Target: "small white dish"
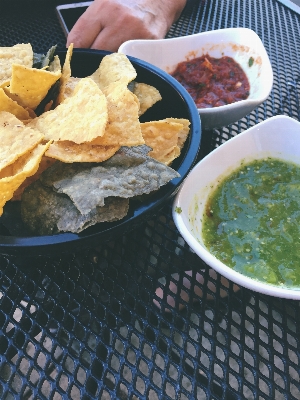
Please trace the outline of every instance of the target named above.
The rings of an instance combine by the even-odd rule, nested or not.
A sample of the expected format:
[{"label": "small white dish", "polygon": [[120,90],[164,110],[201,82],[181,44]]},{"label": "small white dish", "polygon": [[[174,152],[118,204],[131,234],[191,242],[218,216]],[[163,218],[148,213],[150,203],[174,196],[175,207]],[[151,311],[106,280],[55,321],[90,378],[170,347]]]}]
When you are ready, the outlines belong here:
[{"label": "small white dish", "polygon": [[278,285],[273,285],[247,277],[227,266],[210,253],[203,243],[202,234],[202,217],[207,199],[213,189],[217,184],[218,178],[223,177],[238,167],[242,160],[249,161],[264,158],[268,156],[300,164],[300,122],[286,116],[275,116],[262,122],[227,141],[204,158],[192,169],[182,185],[174,201],[173,208],[173,219],[180,233],[187,243],[200,258],[211,267],[225,277],[240,285],[261,293],[283,298],[296,299],[300,300],[300,288],[289,288]]},{"label": "small white dish", "polygon": [[[184,61],[207,54],[213,57],[218,58],[225,56],[231,57],[240,64],[246,74],[250,84],[250,93],[248,98],[231,104],[212,108],[208,108],[198,109],[201,119],[203,129],[211,129],[228,125],[240,119],[249,113],[267,99],[271,91],[273,83],[273,73],[270,61],[262,42],[257,34],[252,30],[245,28],[228,28],[168,39],[150,40],[131,40],[126,42],[121,45],[118,51],[127,55],[144,60],[162,69],[168,73],[172,73],[175,69],[178,63]],[[252,57],[254,61],[252,66],[249,66],[249,59]]]}]

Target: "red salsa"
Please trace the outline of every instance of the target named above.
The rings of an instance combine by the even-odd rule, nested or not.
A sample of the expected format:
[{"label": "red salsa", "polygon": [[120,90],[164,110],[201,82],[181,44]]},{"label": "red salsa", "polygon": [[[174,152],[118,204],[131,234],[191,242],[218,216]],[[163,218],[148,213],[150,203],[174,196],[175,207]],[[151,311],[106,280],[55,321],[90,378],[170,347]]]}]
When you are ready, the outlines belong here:
[{"label": "red salsa", "polygon": [[183,85],[190,94],[195,102],[198,108],[208,108],[221,106],[245,99],[249,96],[250,85],[246,75],[241,67],[233,58],[226,56],[219,58],[212,58],[207,54],[200,57],[187,61],[179,63],[172,75],[175,78]]}]

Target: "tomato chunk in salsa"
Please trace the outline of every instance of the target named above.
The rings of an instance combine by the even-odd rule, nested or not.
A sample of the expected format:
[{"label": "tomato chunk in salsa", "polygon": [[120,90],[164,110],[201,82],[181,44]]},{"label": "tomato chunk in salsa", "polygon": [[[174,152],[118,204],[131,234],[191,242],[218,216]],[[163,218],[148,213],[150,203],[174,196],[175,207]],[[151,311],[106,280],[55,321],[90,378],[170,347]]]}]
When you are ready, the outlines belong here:
[{"label": "tomato chunk in salsa", "polygon": [[175,70],[171,75],[181,83],[191,95],[198,108],[208,108],[221,106],[245,99],[249,96],[250,86],[249,82],[245,73],[239,64],[233,58],[226,56],[219,58],[215,58],[211,57],[207,54],[200,56],[191,60],[182,62],[178,64]]}]

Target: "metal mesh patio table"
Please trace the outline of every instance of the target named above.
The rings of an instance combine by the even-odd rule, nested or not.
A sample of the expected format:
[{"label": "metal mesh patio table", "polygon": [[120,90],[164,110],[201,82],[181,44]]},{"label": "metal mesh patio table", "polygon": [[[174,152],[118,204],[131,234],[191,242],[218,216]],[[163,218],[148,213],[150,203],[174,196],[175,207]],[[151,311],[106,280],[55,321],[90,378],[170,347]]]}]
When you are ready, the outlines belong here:
[{"label": "metal mesh patio table", "polygon": [[[69,254],[27,258],[0,255],[0,399],[227,399],[299,399],[300,322],[298,301],[274,298],[244,289],[234,292],[232,283],[224,287],[220,275],[210,276],[210,269],[189,248],[179,235],[172,220],[171,201],[162,210],[128,234],[83,250]],[[229,126],[203,133],[199,159],[227,140],[259,122],[276,115],[283,114],[300,120],[299,102],[300,90],[300,9],[288,1],[266,0],[189,0],[181,17],[166,36],[173,37],[229,27],[246,27],[255,31],[263,42],[272,64],[274,75],[274,85],[270,96],[264,103],[244,118]],[[55,13],[55,0],[0,0],[0,46],[11,46],[20,42],[31,43],[35,52],[45,53],[54,43],[61,48],[65,48],[65,38]],[[172,279],[181,291],[185,270],[192,270],[191,289],[184,288],[190,299],[181,313],[175,308],[167,315],[153,304],[155,289],[160,286],[179,303],[180,294],[169,293],[167,288]],[[200,299],[193,289],[197,284],[204,293]],[[203,275],[203,285],[194,280],[197,272]],[[224,298],[219,295],[221,289],[227,294]],[[162,308],[167,304],[165,297],[161,302]]]}]

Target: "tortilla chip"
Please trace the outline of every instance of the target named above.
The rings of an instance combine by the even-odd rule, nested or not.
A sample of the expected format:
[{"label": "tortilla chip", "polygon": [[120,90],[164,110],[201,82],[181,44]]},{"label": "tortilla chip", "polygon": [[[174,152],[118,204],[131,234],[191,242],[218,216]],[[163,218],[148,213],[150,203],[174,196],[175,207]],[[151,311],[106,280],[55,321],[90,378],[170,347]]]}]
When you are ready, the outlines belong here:
[{"label": "tortilla chip", "polygon": [[55,108],[55,104],[57,96],[58,96],[60,84],[60,80],[57,80],[52,86],[49,90],[47,94],[34,111],[36,114],[36,116],[39,116],[45,112]]},{"label": "tortilla chip", "polygon": [[37,116],[33,110],[29,108],[25,108],[28,113],[29,113],[29,117],[32,119],[36,118]]},{"label": "tortilla chip", "polygon": [[62,102],[67,98],[71,97],[72,96],[76,86],[78,83],[82,78],[80,78],[70,77],[66,83],[63,94],[62,93],[62,98],[61,102]]},{"label": "tortilla chip", "polygon": [[34,234],[46,235],[56,234],[60,232],[69,232],[78,233],[87,228],[99,222],[109,222],[121,219],[127,214],[129,206],[128,199],[115,198],[113,197],[106,199],[106,204],[102,207],[97,207],[86,215],[81,215],[70,199],[66,196],[58,194],[51,189],[43,186],[39,180],[31,186],[27,188],[23,195],[21,207],[22,219]]},{"label": "tortilla chip", "polygon": [[3,169],[0,173],[0,214],[2,216],[4,204],[12,198],[14,193],[18,188],[25,180],[28,177],[35,174],[38,168],[41,159],[43,155],[47,149],[50,143],[44,144],[39,144],[29,152],[28,152],[22,156],[12,164]]},{"label": "tortilla chip", "polygon": [[83,78],[77,85],[72,96],[68,98],[54,109],[44,113],[32,121],[29,125],[37,129],[42,132],[47,140],[60,141],[71,141],[79,144],[80,143],[90,142],[96,138],[104,134],[108,118],[107,107],[107,101],[105,96],[94,82],[89,78]]},{"label": "tortilla chip", "polygon": [[177,172],[152,158],[144,155],[144,148],[149,151],[149,147],[145,146],[139,146],[141,149],[141,155],[146,160],[142,163],[129,167],[126,165],[118,165],[119,159],[117,156],[116,166],[112,166],[112,161],[115,156],[98,165],[92,164],[89,165],[76,163],[68,164],[57,162],[43,173],[40,178],[41,183],[45,186],[52,187],[56,192],[68,195],[81,214],[86,215],[97,207],[103,206],[107,197],[116,197],[129,198],[151,192],[156,190],[171,180],[180,176]]},{"label": "tortilla chip", "polygon": [[175,158],[179,157],[180,153],[180,148],[177,146],[173,149],[168,153],[164,155],[164,164],[167,165],[171,165]]},{"label": "tortilla chip", "polygon": [[142,136],[140,124],[138,116],[138,111],[139,107],[134,94],[130,92],[125,84],[119,82],[115,82],[110,85],[103,91],[106,96],[108,109],[108,123],[103,136],[98,138],[91,143],[94,145],[101,145],[106,146],[110,145],[121,146],[137,146],[145,143]]},{"label": "tortilla chip", "polygon": [[135,69],[127,57],[127,56],[121,53],[113,53],[103,57],[103,58],[98,69],[90,77],[97,83],[101,90],[113,83],[121,81],[126,85],[130,82],[136,78],[137,74]]},{"label": "tortilla chip", "polygon": [[[37,53],[33,53],[33,63],[32,67],[34,68],[41,69],[47,69],[54,63],[52,62],[57,63],[54,60],[58,58],[58,56],[54,56],[57,46],[58,45],[54,45],[49,48],[46,54]],[[60,65],[60,60],[59,63]]]},{"label": "tortilla chip", "polygon": [[51,100],[45,105],[44,110],[44,112],[50,111],[52,108],[53,104],[53,100]]},{"label": "tortilla chip", "polygon": [[56,162],[56,160],[52,158],[43,155],[39,164],[37,172],[33,175],[31,176],[26,178],[25,180],[18,188],[14,193],[12,199],[11,197],[11,201],[17,201],[21,200],[22,195],[25,189],[34,182],[40,177],[41,173],[51,166],[52,164]]},{"label": "tortilla chip", "polygon": [[0,114],[0,140],[1,144],[0,149],[0,171],[16,161],[20,157],[26,153],[31,150],[39,143],[43,140],[43,135],[38,131],[32,129],[25,125],[12,114],[7,112],[2,111]]},{"label": "tortilla chip", "polygon": [[62,70],[60,60],[58,55],[55,55],[53,60],[50,64],[47,71],[59,74],[63,71]]},{"label": "tortilla chip", "polygon": [[8,97],[3,89],[0,88],[0,111],[5,111],[10,113],[16,116],[19,120],[26,119],[30,119],[30,116],[28,111],[17,103],[17,102]]},{"label": "tortilla chip", "polygon": [[166,118],[165,121],[178,123],[182,124],[182,129],[179,131],[178,136],[178,142],[177,144],[180,150],[182,149],[187,138],[190,130],[189,128],[190,124],[190,122],[188,119],[178,118]]},{"label": "tortilla chip", "polygon": [[149,156],[165,164],[165,165],[169,165],[180,153],[177,148],[178,146],[178,134],[183,129],[183,124],[165,120],[161,120],[159,121],[154,121],[142,123],[141,126],[142,133],[146,144],[153,149],[149,152]]},{"label": "tortilla chip", "polygon": [[160,92],[154,87],[150,85],[142,83],[135,83],[134,85],[133,92],[137,97],[140,103],[139,116],[143,114],[158,101],[162,99]]},{"label": "tortilla chip", "polygon": [[61,141],[52,143],[46,153],[47,157],[48,156],[66,163],[81,162],[102,162],[106,160],[111,157],[119,150],[120,146],[102,146],[92,145],[89,143],[76,144],[76,143],[69,141]]},{"label": "tortilla chip", "polygon": [[9,86],[10,82],[10,80],[6,80],[1,83],[3,84],[0,84],[0,88],[4,88]]},{"label": "tortilla chip", "polygon": [[17,64],[12,64],[12,76],[10,86],[10,92],[13,94],[18,96],[18,103],[23,106],[28,107],[34,110],[37,107],[47,94],[52,85],[59,79],[61,75],[61,71],[54,72],[38,69],[33,68],[29,68],[25,66]]},{"label": "tortilla chip", "polygon": [[68,48],[66,55],[65,60],[62,71],[62,74],[60,80],[60,88],[58,96],[56,101],[56,105],[57,105],[63,102],[64,98],[65,98],[64,93],[65,92],[67,83],[71,76],[71,68],[70,64],[73,51],[73,44],[71,44]]},{"label": "tortilla chip", "polygon": [[8,85],[9,86],[5,86],[2,88],[6,95],[11,99],[18,103],[18,96],[11,93],[10,90],[10,86]]},{"label": "tortilla chip", "polygon": [[0,47],[0,88],[8,85],[11,79],[12,73],[12,64],[19,64],[24,66],[30,68],[32,67],[33,59],[33,52],[31,44],[18,44],[11,47]]},{"label": "tortilla chip", "polygon": [[114,156],[109,159],[105,161],[105,167],[119,167],[128,168],[139,165],[143,163],[147,160],[150,148],[145,145],[138,146],[128,147],[124,146],[119,149]]},{"label": "tortilla chip", "polygon": [[[10,93],[10,88],[9,86],[5,86],[4,85],[3,90],[7,97],[14,101],[18,104],[19,104],[18,101],[19,100],[18,96],[12,93]],[[35,117],[37,116],[36,114],[31,108],[27,107],[23,107],[28,113],[29,115],[29,119],[37,118]],[[23,121],[25,120],[27,120],[23,118],[19,118],[22,119]],[[23,106],[19,106],[21,107]]]}]

